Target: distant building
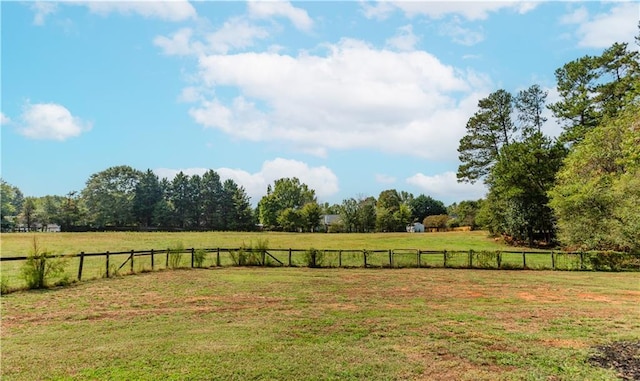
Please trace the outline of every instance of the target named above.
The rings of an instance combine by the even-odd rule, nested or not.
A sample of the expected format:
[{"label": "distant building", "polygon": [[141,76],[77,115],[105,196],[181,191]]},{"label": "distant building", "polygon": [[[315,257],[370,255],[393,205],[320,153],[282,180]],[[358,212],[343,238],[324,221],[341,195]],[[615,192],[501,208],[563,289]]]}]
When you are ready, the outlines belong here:
[{"label": "distant building", "polygon": [[422,223],[418,222],[416,222],[412,224],[406,226],[407,231],[412,233],[425,232],[425,227]]},{"label": "distant building", "polygon": [[334,214],[328,214],[326,215],[322,215],[320,221],[320,226],[322,226],[323,227],[325,232],[328,232],[330,227],[335,224],[340,222],[340,215]]}]

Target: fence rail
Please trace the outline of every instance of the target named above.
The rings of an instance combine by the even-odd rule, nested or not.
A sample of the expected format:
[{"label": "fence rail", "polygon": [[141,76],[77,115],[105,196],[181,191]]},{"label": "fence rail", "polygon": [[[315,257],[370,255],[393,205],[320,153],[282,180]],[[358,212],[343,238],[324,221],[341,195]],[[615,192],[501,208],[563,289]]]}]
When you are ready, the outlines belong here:
[{"label": "fence rail", "polygon": [[[520,251],[461,251],[406,249],[333,249],[249,248],[239,247],[235,248],[207,248],[134,250],[115,252],[47,255],[47,258],[77,259],[77,275],[74,269],[72,275],[81,281],[86,270],[86,261],[96,257],[105,257],[102,266],[94,260],[92,264],[94,274],[99,268],[98,277],[108,277],[118,273],[128,265],[129,273],[136,273],[136,262],[140,271],[154,271],[163,268],[251,266],[313,267],[370,268],[437,268],[502,269],[594,270],[617,271],[640,271],[640,255],[615,252],[573,252],[551,251],[536,252]],[[0,262],[27,261],[27,255],[16,257],[0,257]],[[190,261],[185,263],[185,254]]]}]

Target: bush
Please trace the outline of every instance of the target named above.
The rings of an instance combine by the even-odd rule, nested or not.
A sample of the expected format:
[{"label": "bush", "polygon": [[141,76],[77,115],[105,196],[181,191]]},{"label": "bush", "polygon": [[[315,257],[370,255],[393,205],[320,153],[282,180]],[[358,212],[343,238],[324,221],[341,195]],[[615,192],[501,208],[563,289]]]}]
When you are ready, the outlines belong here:
[{"label": "bush", "polygon": [[474,258],[473,259],[473,263],[475,267],[484,268],[491,268],[500,267],[499,258],[499,252],[483,251],[478,251],[473,253]]},{"label": "bush", "polygon": [[168,263],[170,268],[174,269],[179,267],[181,262],[184,250],[184,246],[182,242],[176,242],[173,246],[169,248],[167,253],[168,257]]},{"label": "bush", "polygon": [[199,268],[204,266],[203,265],[206,257],[206,252],[202,249],[196,249],[194,253],[194,266]]},{"label": "bush", "polygon": [[590,263],[594,270],[600,271],[607,270],[616,271],[620,271],[632,258],[632,256],[626,253],[614,252],[598,252],[587,254],[587,261]]},{"label": "bush", "polygon": [[40,248],[36,238],[34,237],[31,251],[29,254],[27,259],[21,269],[21,275],[27,284],[27,287],[31,289],[39,289],[48,287],[48,279],[58,277],[64,273],[64,262],[58,259],[52,258],[50,253]]},{"label": "bush", "polygon": [[0,278],[0,295],[8,294],[11,291],[9,287],[9,282],[7,277],[3,276],[1,277]]},{"label": "bush", "polygon": [[240,266],[256,266],[263,265],[263,258],[265,255],[268,245],[268,240],[258,240],[255,247],[250,246],[252,245],[245,246],[245,243],[236,251],[230,251],[231,258],[235,265]]},{"label": "bush", "polygon": [[313,268],[317,268],[321,267],[324,261],[324,252],[320,250],[312,248],[309,249],[309,250],[305,252],[305,259],[308,267]]}]

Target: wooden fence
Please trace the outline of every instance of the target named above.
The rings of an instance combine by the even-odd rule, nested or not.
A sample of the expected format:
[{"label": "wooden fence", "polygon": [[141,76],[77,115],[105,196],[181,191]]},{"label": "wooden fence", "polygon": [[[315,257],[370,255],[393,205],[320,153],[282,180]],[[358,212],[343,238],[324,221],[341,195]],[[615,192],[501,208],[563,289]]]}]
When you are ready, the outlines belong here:
[{"label": "wooden fence", "polygon": [[[283,249],[221,248],[207,248],[201,249],[192,248],[94,253],[84,253],[61,255],[50,255],[49,258],[77,258],[77,280],[82,280],[86,261],[92,258],[105,257],[102,266],[93,261],[92,267],[101,266],[100,275],[108,278],[124,269],[132,273],[136,272],[136,263],[144,262],[142,267],[138,267],[138,271],[154,271],[164,268],[246,266],[330,267],[353,268],[438,268],[501,269],[593,270],[618,271],[640,271],[640,255],[612,252],[567,252],[555,251],[537,252],[515,251],[441,251],[414,249],[350,250]],[[0,262],[25,261],[28,257],[0,257]]]}]

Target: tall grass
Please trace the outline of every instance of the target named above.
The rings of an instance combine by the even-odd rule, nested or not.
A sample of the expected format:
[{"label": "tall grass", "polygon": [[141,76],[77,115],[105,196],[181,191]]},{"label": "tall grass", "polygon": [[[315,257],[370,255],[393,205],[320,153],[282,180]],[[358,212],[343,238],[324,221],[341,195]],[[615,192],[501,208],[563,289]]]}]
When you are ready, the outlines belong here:
[{"label": "tall grass", "polygon": [[28,288],[33,289],[47,288],[49,279],[64,274],[65,268],[65,264],[63,260],[58,258],[52,258],[50,252],[40,247],[38,240],[34,236],[32,243],[32,247],[21,269],[21,276],[26,283]]}]

